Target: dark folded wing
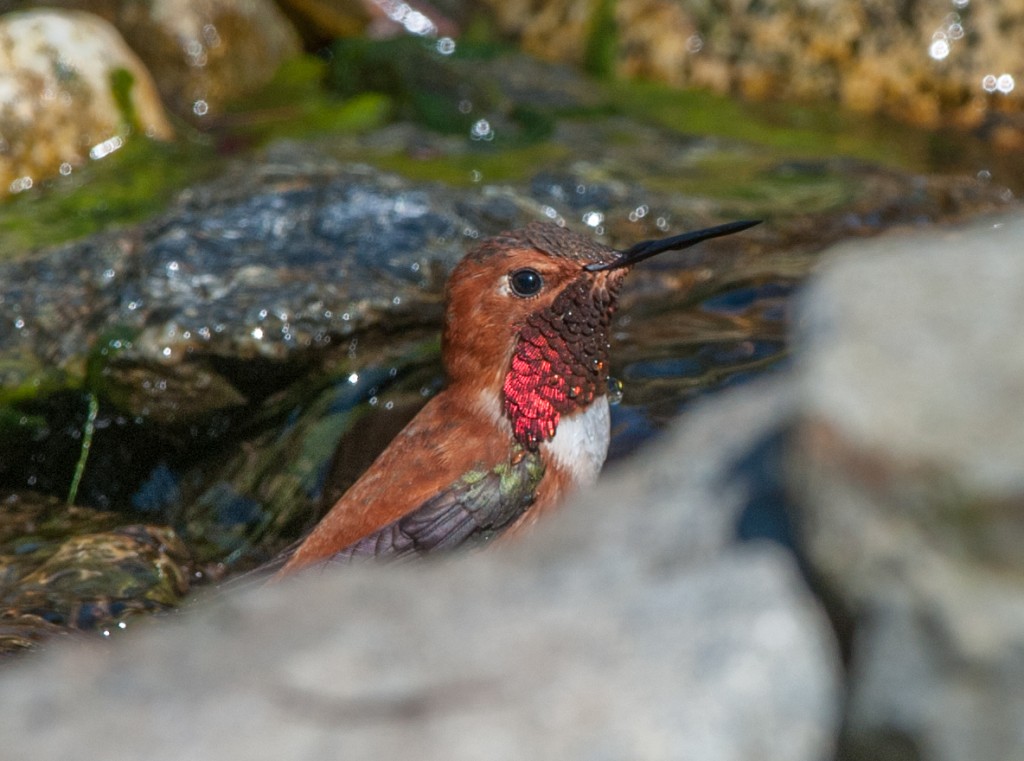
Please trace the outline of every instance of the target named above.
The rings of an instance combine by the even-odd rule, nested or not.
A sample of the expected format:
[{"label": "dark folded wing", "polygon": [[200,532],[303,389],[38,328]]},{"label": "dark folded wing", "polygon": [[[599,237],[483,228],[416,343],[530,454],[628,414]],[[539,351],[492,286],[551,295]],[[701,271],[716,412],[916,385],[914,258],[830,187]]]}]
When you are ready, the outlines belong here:
[{"label": "dark folded wing", "polygon": [[331,557],[330,562],[349,562],[361,558],[402,559],[433,552],[480,545],[492,539],[524,513],[534,501],[536,490],[544,471],[544,465],[538,453],[517,449],[512,458],[490,470],[475,470],[468,473],[406,515],[359,540]]}]

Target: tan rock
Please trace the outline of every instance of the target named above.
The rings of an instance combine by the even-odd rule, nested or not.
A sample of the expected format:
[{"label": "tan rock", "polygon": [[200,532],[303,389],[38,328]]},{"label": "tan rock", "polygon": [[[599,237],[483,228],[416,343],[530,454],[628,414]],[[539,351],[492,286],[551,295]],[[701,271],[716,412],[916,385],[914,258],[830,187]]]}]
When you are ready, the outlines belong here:
[{"label": "tan rock", "polygon": [[[26,190],[43,178],[69,173],[90,158],[100,158],[119,148],[134,129],[156,138],[169,139],[173,133],[149,73],[113,27],[98,17],[80,12],[39,10],[0,16],[0,195]],[[128,73],[118,82],[119,72]]]},{"label": "tan rock", "polygon": [[220,113],[228,100],[253,91],[266,84],[273,76],[282,62],[300,51],[299,34],[271,0],[154,0],[142,3],[131,0],[57,0],[62,6],[94,10],[115,25],[150,70],[164,99],[172,110],[194,120]]},{"label": "tan rock", "polygon": [[[1024,6],[1020,3],[978,3],[925,0],[916,3],[863,0],[824,3],[819,0],[773,0],[687,4],[672,0],[619,0],[615,8],[618,37],[617,74],[655,79],[678,86],[706,88],[757,99],[831,102],[854,111],[884,114],[917,125],[973,127],[993,122],[1001,145],[1013,146],[1023,141],[1008,132],[1021,131],[1022,88],[1016,81],[1024,67]],[[486,0],[503,32],[519,39],[526,50],[550,60],[581,63],[598,3],[576,0],[539,3]]]}]

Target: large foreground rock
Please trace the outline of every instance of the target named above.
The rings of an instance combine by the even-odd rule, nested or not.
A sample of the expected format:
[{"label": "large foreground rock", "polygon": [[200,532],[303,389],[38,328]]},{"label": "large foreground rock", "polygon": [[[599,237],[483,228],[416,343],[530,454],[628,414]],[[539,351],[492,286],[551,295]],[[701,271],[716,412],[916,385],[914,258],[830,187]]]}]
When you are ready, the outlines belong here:
[{"label": "large foreground rock", "polygon": [[60,643],[15,667],[0,683],[0,734],[9,757],[43,759],[266,759],[375,758],[410,755],[423,759],[653,759],[817,761],[830,756],[838,711],[836,655],[830,631],[786,552],[770,544],[729,547],[742,515],[755,495],[736,462],[760,445],[793,403],[782,389],[768,388],[737,396],[735,404],[702,408],[663,445],[563,511],[532,537],[478,555],[403,567],[356,567],[220,597],[107,643]]},{"label": "large foreground rock", "polygon": [[1024,758],[1024,421],[1024,343],[1019,335],[1024,319],[1024,219],[1017,214],[958,230],[915,236],[893,236],[836,250],[804,302],[798,344],[801,409],[792,461],[794,487],[802,506],[800,525],[813,566],[835,601],[837,619],[851,628],[852,674],[845,747],[849,758],[925,759],[934,761]]}]

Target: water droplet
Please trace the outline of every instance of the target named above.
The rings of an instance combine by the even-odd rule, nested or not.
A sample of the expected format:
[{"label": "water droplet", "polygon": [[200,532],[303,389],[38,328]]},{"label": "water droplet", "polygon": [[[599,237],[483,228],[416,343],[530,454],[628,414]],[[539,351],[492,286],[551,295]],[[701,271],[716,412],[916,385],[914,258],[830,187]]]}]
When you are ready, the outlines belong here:
[{"label": "water droplet", "polygon": [[943,34],[943,36],[932,41],[929,50],[929,55],[935,60],[942,60],[948,57],[951,49],[948,40]]},{"label": "water droplet", "polygon": [[609,403],[614,406],[621,402],[624,394],[624,387],[621,381],[610,376],[607,380],[607,392]]},{"label": "water droplet", "polygon": [[492,127],[487,119],[478,119],[473,125],[470,130],[470,136],[472,140],[481,141],[490,141],[494,139],[495,133]]},{"label": "water droplet", "polygon": [[31,189],[33,185],[33,178],[29,176],[23,176],[12,181],[9,186],[9,190],[12,194],[16,194]]},{"label": "water droplet", "polygon": [[635,222],[645,217],[649,212],[649,206],[645,204],[641,204],[628,214],[628,218],[630,222]]},{"label": "water droplet", "polygon": [[221,43],[221,39],[218,31],[215,25],[208,23],[203,26],[202,31],[206,45],[210,47],[218,47]]},{"label": "water droplet", "polygon": [[123,139],[119,136],[114,136],[93,146],[89,152],[89,156],[94,160],[98,160],[103,158],[120,149],[124,143]]}]

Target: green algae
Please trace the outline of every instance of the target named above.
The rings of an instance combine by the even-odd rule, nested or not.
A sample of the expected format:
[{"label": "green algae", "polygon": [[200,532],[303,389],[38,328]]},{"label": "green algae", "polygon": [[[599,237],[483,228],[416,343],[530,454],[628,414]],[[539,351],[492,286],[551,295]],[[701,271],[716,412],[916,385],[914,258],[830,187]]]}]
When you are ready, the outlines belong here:
[{"label": "green algae", "polygon": [[700,90],[675,89],[662,84],[632,80],[607,83],[606,91],[617,112],[657,125],[683,135],[704,136],[731,140],[771,149],[776,159],[848,157],[912,171],[934,171],[937,167],[949,171],[985,147],[967,135],[925,131],[886,120],[845,112],[827,105],[778,104],[745,101]]},{"label": "green algae", "polygon": [[0,355],[0,407],[30,401],[69,388],[80,389],[83,379],[81,374],[70,368],[59,368],[47,365],[43,359],[24,351],[12,351]]},{"label": "green algae", "polygon": [[863,182],[856,176],[837,169],[824,160],[780,161],[777,156],[756,151],[747,146],[738,146],[733,150],[722,150],[701,156],[691,163],[686,172],[647,176],[644,186],[655,192],[678,193],[719,200],[722,204],[724,213],[765,215],[775,217],[793,214],[825,212],[850,203],[864,192]]},{"label": "green algae", "polygon": [[568,159],[572,153],[569,147],[555,143],[542,143],[533,145],[521,146],[498,151],[484,150],[459,153],[454,155],[417,157],[402,153],[377,153],[364,156],[364,160],[369,160],[380,169],[400,174],[411,180],[424,181],[434,181],[463,188],[477,183],[512,182],[526,180],[536,173],[539,168]]},{"label": "green algae", "polygon": [[[374,41],[363,39],[338,40],[332,47],[332,58],[325,81],[327,87],[347,98],[369,92],[385,95],[392,99],[397,117],[418,122],[433,130],[444,133],[468,133],[475,119],[473,111],[494,109],[502,97],[494,87],[467,77],[442,56],[416,38],[397,38],[392,40]],[[461,103],[472,103],[472,108],[460,107]]]},{"label": "green algae", "polygon": [[584,51],[584,69],[597,78],[609,79],[613,76],[618,53],[618,30],[615,18],[615,0],[598,0],[592,14]]},{"label": "green algae", "polygon": [[202,140],[182,140],[173,144],[153,141],[131,134],[120,149],[105,158],[89,162],[69,175],[42,183],[42,187],[18,195],[0,204],[0,259],[20,257],[31,251],[110,228],[147,219],[162,210],[178,191],[192,183],[210,176],[218,166],[210,146]]},{"label": "green algae", "polygon": [[129,129],[138,129],[140,124],[132,93],[132,89],[135,79],[130,71],[122,67],[119,67],[110,72],[110,90],[121,116],[122,124]]},{"label": "green algae", "polygon": [[354,94],[344,98],[324,86],[327,62],[312,56],[301,56],[284,63],[269,84],[257,93],[233,103],[226,114],[214,122],[223,134],[261,144],[280,139],[295,139],[325,134],[349,134],[363,132],[380,127],[393,117],[394,105],[390,96],[375,92]]}]

